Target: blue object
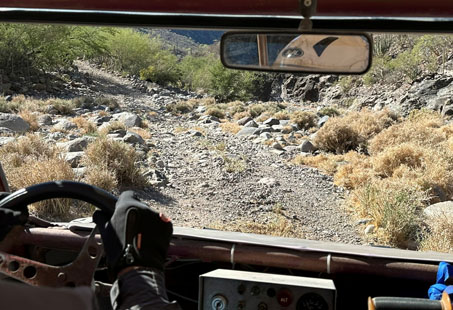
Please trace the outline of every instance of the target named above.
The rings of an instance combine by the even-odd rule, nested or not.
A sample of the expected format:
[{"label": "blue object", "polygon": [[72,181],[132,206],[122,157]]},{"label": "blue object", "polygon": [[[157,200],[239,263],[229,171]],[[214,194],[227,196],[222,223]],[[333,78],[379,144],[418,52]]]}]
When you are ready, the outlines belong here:
[{"label": "blue object", "polygon": [[439,265],[436,279],[436,283],[429,288],[428,293],[429,299],[434,300],[439,300],[442,298],[442,294],[445,290],[451,296],[453,293],[453,286],[448,286],[444,283],[453,275],[453,268],[450,264],[442,261]]}]

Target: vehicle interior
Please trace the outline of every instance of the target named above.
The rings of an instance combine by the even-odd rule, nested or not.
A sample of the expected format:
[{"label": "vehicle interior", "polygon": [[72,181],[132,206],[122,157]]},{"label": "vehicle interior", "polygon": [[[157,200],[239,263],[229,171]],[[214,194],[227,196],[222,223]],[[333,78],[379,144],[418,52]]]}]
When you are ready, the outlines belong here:
[{"label": "vehicle interior", "polygon": [[[0,22],[12,23],[101,25],[179,29],[211,29],[229,31],[223,38],[221,44],[221,55],[224,65],[231,68],[292,73],[334,73],[350,75],[361,74],[367,71],[371,65],[373,33],[451,33],[453,28],[453,5],[447,1],[397,0],[390,2],[316,0],[248,1],[217,2],[207,1],[89,1],[13,0],[0,3]],[[380,309],[451,309],[451,303],[445,293],[442,301],[427,300],[427,290],[435,281],[439,262],[453,262],[453,254],[411,251],[387,247],[352,245],[330,242],[184,227],[175,227],[169,250],[165,273],[169,297],[179,302],[183,309]],[[100,309],[111,309],[109,297],[111,283],[106,270],[101,239],[93,223],[80,222],[58,223],[31,216],[25,229],[16,226],[0,244],[0,271],[3,281],[21,282],[25,285],[54,288],[88,286],[94,290]],[[34,185],[5,196],[0,202],[0,207],[23,211],[29,205],[46,199],[69,198],[89,203],[106,212],[113,214],[117,197],[100,188],[79,182],[56,180]],[[301,53],[296,39],[304,36],[310,40],[309,45],[321,44],[321,53],[345,41],[333,54],[346,53],[353,56],[351,62],[340,64],[337,59],[327,65],[323,62],[310,64],[293,62]],[[0,171],[0,191],[9,192],[8,180],[4,172]],[[355,46],[357,50],[345,49],[349,44]],[[327,43],[320,43],[324,38],[333,38]]]}]

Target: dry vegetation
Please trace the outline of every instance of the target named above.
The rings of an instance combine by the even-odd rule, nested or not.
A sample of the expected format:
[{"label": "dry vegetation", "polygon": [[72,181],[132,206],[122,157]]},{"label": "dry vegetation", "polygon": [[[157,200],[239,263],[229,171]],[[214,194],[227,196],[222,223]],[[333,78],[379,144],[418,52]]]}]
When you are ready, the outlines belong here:
[{"label": "dry vegetation", "polygon": [[220,230],[225,231],[232,231],[246,233],[250,233],[268,235],[286,237],[299,238],[303,238],[303,236],[298,228],[294,225],[285,216],[278,214],[272,214],[271,218],[264,222],[262,221],[254,221],[238,220],[233,222],[223,223],[215,223],[211,225],[211,228]]},{"label": "dry vegetation", "polygon": [[[71,180],[80,181],[100,187],[106,190],[116,192],[131,186],[135,188],[146,186],[147,182],[142,175],[140,168],[136,166],[137,156],[135,149],[124,143],[100,137],[89,145],[82,160],[83,164],[87,169],[83,177],[76,177],[70,165],[64,159],[64,151],[47,142],[37,134],[30,134],[18,138],[14,141],[3,146],[0,150],[0,155],[4,169],[12,190],[16,190],[36,184],[46,182],[58,180]],[[57,220],[68,220],[72,214],[80,216],[91,210],[87,205],[73,202],[67,199],[55,199],[40,202],[31,206],[31,211],[39,216]]]},{"label": "dry vegetation", "polygon": [[[452,126],[437,113],[425,110],[414,112],[406,119],[400,120],[387,111],[375,112],[365,110],[360,112],[351,112],[341,117],[331,118],[319,131],[315,140],[316,145],[326,152],[317,156],[307,157],[299,156],[294,159],[294,163],[314,166],[333,176],[335,184],[352,190],[347,204],[359,218],[371,218],[378,229],[375,236],[379,242],[395,246],[404,247],[419,240],[421,249],[428,249],[427,244],[442,244],[435,249],[449,252],[453,246],[453,238],[444,237],[453,235],[452,228],[439,235],[438,223],[422,234],[422,240],[417,239],[422,227],[421,221],[423,208],[430,203],[453,199],[453,153]],[[432,240],[442,238],[438,242]],[[440,225],[445,229],[447,225]]]}]

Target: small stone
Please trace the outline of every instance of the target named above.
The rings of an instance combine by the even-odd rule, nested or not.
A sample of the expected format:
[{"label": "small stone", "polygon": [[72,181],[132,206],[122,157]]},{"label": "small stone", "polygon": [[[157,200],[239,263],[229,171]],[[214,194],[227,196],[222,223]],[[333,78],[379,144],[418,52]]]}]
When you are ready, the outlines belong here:
[{"label": "small stone", "polygon": [[371,223],[371,219],[361,219],[357,221],[357,225],[364,225],[369,223],[370,221]]},{"label": "small stone", "polygon": [[308,140],[303,140],[299,147],[299,148],[301,152],[311,153],[316,150],[315,149],[314,145]]},{"label": "small stone", "polygon": [[270,146],[274,149],[279,150],[284,150],[281,144],[277,142],[274,143]]},{"label": "small stone", "polygon": [[67,131],[78,128],[76,127],[78,126],[74,123],[66,119],[62,119],[58,121],[58,123],[53,126],[54,129],[62,131]]},{"label": "small stone", "polygon": [[279,183],[275,178],[265,177],[258,181],[258,184],[262,184],[267,186],[272,187],[276,185],[279,185]]},{"label": "small stone", "polygon": [[142,119],[136,114],[129,112],[121,112],[123,113],[119,113],[112,115],[112,119],[116,120],[124,124],[127,128],[132,127],[140,127],[142,123]]},{"label": "small stone", "polygon": [[52,117],[50,115],[44,114],[45,115],[40,115],[37,119],[38,124],[41,126],[48,125],[52,125]]},{"label": "small stone", "polygon": [[256,135],[256,133],[255,133],[257,129],[252,127],[244,127],[235,135],[239,137],[243,136],[247,136]]},{"label": "small stone", "polygon": [[370,234],[374,233],[375,227],[375,225],[371,224],[366,227],[364,232],[366,233],[364,234]]},{"label": "small stone", "polygon": [[322,117],[318,120],[317,124],[318,128],[320,128],[328,121],[330,117],[327,115],[326,115]]}]

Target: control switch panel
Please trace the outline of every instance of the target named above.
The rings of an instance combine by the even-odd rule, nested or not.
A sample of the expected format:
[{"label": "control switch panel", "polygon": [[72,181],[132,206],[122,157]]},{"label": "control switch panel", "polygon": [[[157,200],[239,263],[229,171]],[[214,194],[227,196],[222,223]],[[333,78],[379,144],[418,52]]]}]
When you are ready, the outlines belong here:
[{"label": "control switch panel", "polygon": [[286,310],[335,310],[336,292],[335,286],[332,280],[252,272],[219,269],[200,276],[199,301],[199,310],[271,310],[275,309]]}]

